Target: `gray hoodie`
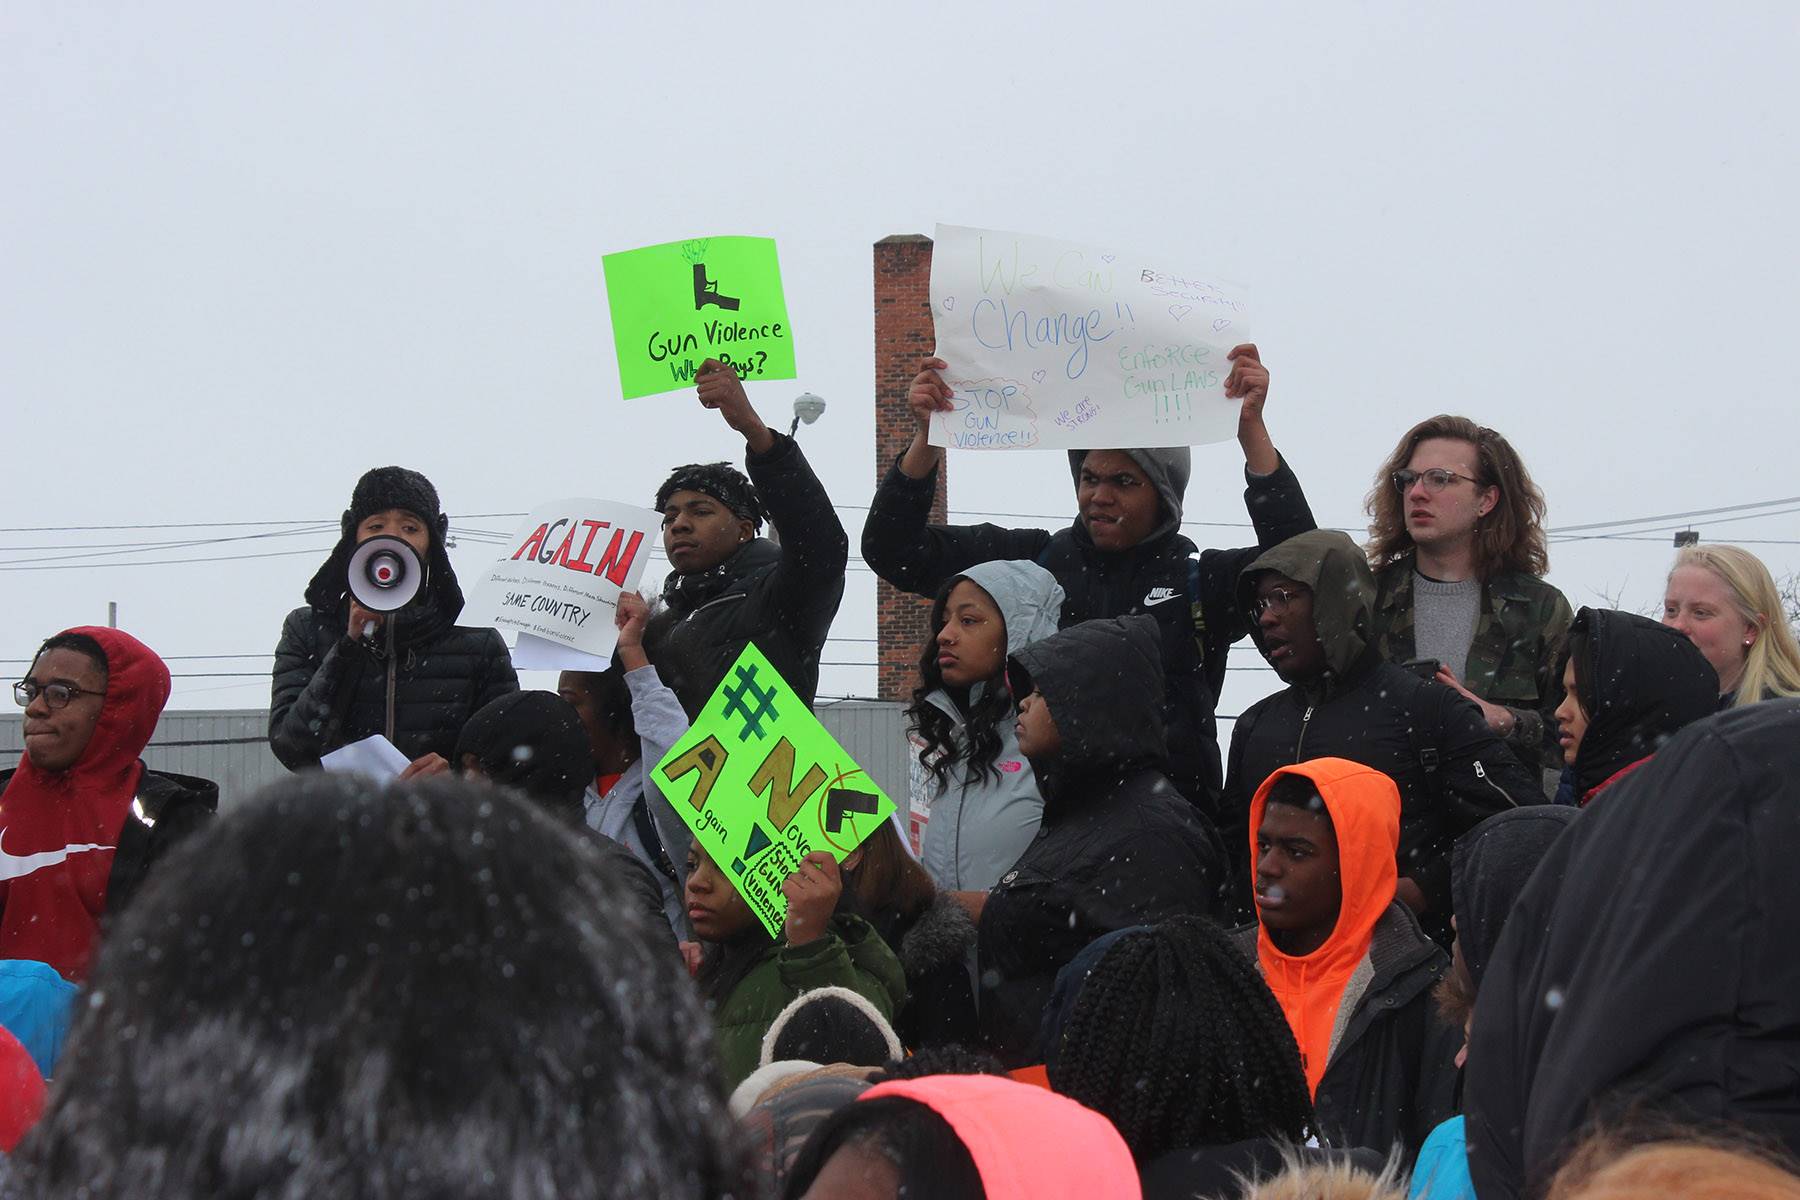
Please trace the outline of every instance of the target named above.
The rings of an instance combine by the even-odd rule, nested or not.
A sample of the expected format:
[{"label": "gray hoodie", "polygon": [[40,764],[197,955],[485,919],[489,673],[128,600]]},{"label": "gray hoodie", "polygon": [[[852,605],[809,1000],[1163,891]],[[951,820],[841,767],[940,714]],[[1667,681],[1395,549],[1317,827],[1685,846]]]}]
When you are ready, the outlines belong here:
[{"label": "gray hoodie", "polygon": [[[688,719],[673,691],[663,684],[653,666],[645,666],[623,674],[632,699],[633,716],[642,751],[603,798],[594,784],[589,786],[583,799],[588,826],[624,845],[649,866],[663,894],[664,912],[678,940],[692,938],[684,907],[685,868],[691,833],[659,789],[647,782],[646,772],[655,766],[689,729]],[[658,855],[643,842],[632,813],[640,797],[645,797],[656,831],[677,878],[670,879],[662,873]]]},{"label": "gray hoodie", "polygon": [[[1123,451],[1143,470],[1161,500],[1158,522],[1145,541],[1149,542],[1165,534],[1177,531],[1182,520],[1185,492],[1191,477],[1191,448],[1184,446],[1165,448],[1131,448]],[[1089,450],[1075,449],[1067,451],[1073,480],[1079,489],[1081,469]]]},{"label": "gray hoodie", "polygon": [[[981,779],[970,784],[964,764],[953,769],[948,785],[939,793],[935,779],[913,755],[914,794],[923,791],[929,801],[929,818],[922,837],[922,862],[941,889],[985,891],[1011,868],[1035,835],[1041,822],[1043,803],[1031,766],[1020,753],[1012,721],[1004,720],[999,730],[998,780]],[[999,608],[1006,626],[1007,656],[1055,632],[1065,595],[1050,572],[1030,562],[1001,560],[979,564],[960,575],[983,589]],[[939,688],[926,701],[949,715],[961,739],[965,719],[946,691]],[[986,683],[972,689],[978,698]]]}]

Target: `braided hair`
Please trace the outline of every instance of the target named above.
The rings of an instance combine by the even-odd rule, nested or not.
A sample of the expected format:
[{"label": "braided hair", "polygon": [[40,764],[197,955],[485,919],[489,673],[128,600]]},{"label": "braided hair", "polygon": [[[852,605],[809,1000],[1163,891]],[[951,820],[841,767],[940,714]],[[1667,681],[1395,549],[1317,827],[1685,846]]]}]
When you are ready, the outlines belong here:
[{"label": "braided hair", "polygon": [[[1000,781],[1001,775],[996,764],[1002,748],[1001,725],[1011,717],[1015,707],[1005,679],[1004,665],[987,683],[979,699],[969,700],[972,689],[956,689],[944,682],[938,660],[937,636],[944,626],[951,591],[969,577],[958,574],[945,581],[933,601],[927,635],[920,656],[920,682],[906,711],[910,729],[923,742],[919,760],[935,780],[939,795],[950,787],[952,773],[960,763],[966,768],[962,785],[971,787]],[[940,688],[948,691],[966,717],[960,739],[951,716],[927,699]]]},{"label": "braided hair", "polygon": [[1111,1118],[1141,1165],[1173,1150],[1269,1137],[1300,1143],[1315,1126],[1310,1091],[1288,1021],[1251,961],[1213,922],[1185,916],[1123,935],[1102,957],[1081,987],[1058,1053],[1052,1055],[1047,1069],[1052,1088]]}]

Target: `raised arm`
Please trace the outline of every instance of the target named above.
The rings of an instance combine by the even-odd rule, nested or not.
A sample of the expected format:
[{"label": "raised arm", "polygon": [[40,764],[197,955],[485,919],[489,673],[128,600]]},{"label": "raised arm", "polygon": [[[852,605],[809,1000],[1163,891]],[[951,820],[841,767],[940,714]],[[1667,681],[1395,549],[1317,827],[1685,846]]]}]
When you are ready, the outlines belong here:
[{"label": "raised arm", "polygon": [[[631,699],[633,722],[639,739],[645,801],[663,847],[683,847],[691,834],[653,779],[651,772],[689,729],[689,720],[677,697],[661,680],[642,648],[643,630],[648,618],[648,606],[636,592],[622,593],[615,617],[619,632],[617,651]],[[685,855],[667,854],[668,859],[679,880],[685,883]]]},{"label": "raised arm", "polygon": [[945,579],[984,561],[1037,558],[1052,536],[1040,529],[1011,529],[989,524],[970,526],[933,526],[928,520],[944,450],[928,443],[931,413],[949,410],[951,391],[938,373],[946,366],[941,359],[927,358],[910,387],[907,403],[915,419],[914,438],[879,485],[864,527],[861,544],[863,558],[878,576],[899,589],[925,596],[934,595]]},{"label": "raised arm", "polygon": [[768,515],[779,532],[783,554],[772,585],[777,599],[776,611],[805,637],[822,640],[841,601],[848,556],[848,538],[828,495],[795,440],[769,429],[751,406],[738,375],[729,367],[710,358],[700,367],[697,389],[702,405],[718,410],[732,428],[745,437],[747,470]]}]

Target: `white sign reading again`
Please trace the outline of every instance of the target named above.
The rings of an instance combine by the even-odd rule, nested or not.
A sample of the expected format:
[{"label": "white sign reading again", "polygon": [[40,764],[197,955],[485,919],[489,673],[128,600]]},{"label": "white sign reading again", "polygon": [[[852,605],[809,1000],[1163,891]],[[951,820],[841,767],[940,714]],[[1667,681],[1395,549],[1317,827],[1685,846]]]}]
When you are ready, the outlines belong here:
[{"label": "white sign reading again", "polygon": [[614,616],[620,592],[637,586],[660,527],[661,517],[651,510],[605,501],[579,498],[554,501],[533,511],[515,532],[508,555],[488,569],[472,589],[457,624],[515,630],[589,655],[610,656],[616,643]]},{"label": "white sign reading again", "polygon": [[1230,349],[1249,340],[1249,291],[1201,272],[1165,270],[1162,264],[1114,252],[1034,236],[939,225],[933,244],[930,289],[938,356],[950,364],[944,380],[954,391],[954,410],[933,417],[931,444],[968,449],[1115,448],[1196,444],[1225,440],[1235,435],[1239,404],[1223,395]]}]

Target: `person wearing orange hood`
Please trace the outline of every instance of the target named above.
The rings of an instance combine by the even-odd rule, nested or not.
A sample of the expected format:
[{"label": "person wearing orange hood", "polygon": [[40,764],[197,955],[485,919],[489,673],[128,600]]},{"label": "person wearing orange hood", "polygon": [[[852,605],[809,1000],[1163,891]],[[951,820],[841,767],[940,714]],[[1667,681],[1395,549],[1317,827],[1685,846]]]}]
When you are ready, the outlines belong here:
[{"label": "person wearing orange hood", "polygon": [[933,1200],[1139,1200],[1142,1194],[1131,1151],[1108,1119],[1072,1100],[1039,1087],[987,1075],[938,1075],[877,1084],[817,1128],[794,1165],[785,1195],[790,1200],[895,1200],[899,1197],[929,1197]]},{"label": "person wearing orange hood", "polygon": [[1265,780],[1251,803],[1250,828],[1258,923],[1239,932],[1241,948],[1252,954],[1292,1028],[1315,1104],[1316,1127],[1327,1146],[1369,1148],[1384,1153],[1399,1143],[1410,1161],[1433,1126],[1453,1114],[1460,1033],[1442,1021],[1432,1004],[1431,990],[1449,967],[1445,954],[1423,933],[1411,909],[1396,900],[1400,799],[1395,783],[1379,771],[1344,759],[1322,758],[1282,768]]},{"label": "person wearing orange hood", "polygon": [[82,627],[64,631],[44,642],[25,677],[14,685],[15,700],[24,708],[24,756],[16,770],[0,773],[0,958],[43,961],[74,983],[85,978],[104,916],[123,908],[165,850],[205,822],[217,806],[218,785],[198,778],[148,770],[139,757],[153,733],[171,690],[171,675],[162,660],[142,642],[114,628]]}]

